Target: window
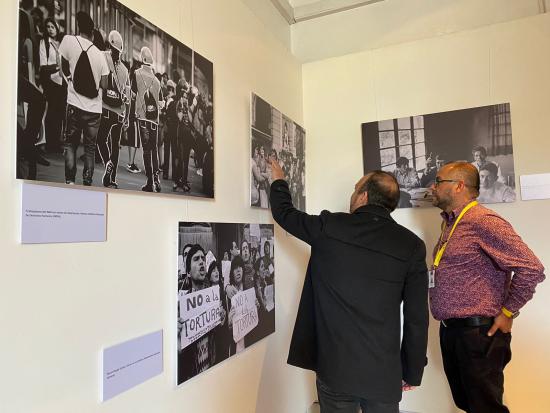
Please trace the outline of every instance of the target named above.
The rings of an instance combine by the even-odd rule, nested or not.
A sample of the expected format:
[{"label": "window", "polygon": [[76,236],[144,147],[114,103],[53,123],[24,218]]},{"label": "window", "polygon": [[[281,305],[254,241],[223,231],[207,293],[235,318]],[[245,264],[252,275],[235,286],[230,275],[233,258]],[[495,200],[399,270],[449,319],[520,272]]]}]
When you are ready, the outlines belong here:
[{"label": "window", "polygon": [[396,162],[399,157],[404,157],[409,159],[409,166],[418,171],[425,169],[425,154],[426,156],[424,129],[424,121],[423,116],[415,116],[382,121],[378,122],[381,169],[385,171],[393,172],[396,168]]}]

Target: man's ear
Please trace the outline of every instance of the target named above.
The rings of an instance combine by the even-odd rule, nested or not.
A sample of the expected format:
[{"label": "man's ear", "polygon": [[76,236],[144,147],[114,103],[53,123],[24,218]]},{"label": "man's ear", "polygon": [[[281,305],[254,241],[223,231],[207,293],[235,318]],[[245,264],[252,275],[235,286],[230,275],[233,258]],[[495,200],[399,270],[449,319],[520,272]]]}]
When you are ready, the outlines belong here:
[{"label": "man's ear", "polygon": [[459,181],[457,187],[457,192],[462,192],[466,190],[467,189],[465,184],[464,181]]}]

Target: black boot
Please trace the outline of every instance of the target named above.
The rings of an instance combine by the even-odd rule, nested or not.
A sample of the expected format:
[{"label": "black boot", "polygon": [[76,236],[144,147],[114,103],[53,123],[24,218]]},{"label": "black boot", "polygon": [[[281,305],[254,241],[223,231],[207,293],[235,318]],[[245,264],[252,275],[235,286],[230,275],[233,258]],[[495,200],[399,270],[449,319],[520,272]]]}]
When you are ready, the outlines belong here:
[{"label": "black boot", "polygon": [[146,184],[141,187],[142,191],[149,192],[154,192],[154,189],[153,182],[152,178],[148,177],[147,180]]}]

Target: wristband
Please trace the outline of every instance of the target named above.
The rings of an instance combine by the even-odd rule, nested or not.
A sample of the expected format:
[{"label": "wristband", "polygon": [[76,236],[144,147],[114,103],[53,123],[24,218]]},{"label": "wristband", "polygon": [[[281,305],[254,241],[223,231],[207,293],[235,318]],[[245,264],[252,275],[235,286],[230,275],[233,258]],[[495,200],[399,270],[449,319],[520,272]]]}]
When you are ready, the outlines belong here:
[{"label": "wristband", "polygon": [[515,318],[519,315],[519,311],[514,313],[513,313],[506,308],[504,307],[502,307],[501,312],[507,317],[511,319]]}]

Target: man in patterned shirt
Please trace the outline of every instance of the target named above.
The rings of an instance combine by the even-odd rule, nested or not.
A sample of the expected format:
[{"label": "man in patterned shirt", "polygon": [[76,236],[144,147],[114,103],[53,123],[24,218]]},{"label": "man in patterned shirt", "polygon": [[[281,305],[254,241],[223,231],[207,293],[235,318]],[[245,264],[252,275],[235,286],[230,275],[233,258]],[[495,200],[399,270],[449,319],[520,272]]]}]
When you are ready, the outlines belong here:
[{"label": "man in patterned shirt", "polygon": [[537,284],[545,278],[543,265],[522,240],[509,223],[493,211],[478,204],[475,200],[479,193],[480,180],[478,172],[474,165],[464,162],[455,162],[444,166],[439,170],[432,186],[433,204],[443,210],[442,234],[434,251],[434,264],[430,273],[430,304],[433,317],[441,321],[440,340],[444,368],[455,404],[469,413],[490,413],[510,412],[503,402],[504,368],[511,358],[510,346],[512,322],[526,302],[532,298]]}]

